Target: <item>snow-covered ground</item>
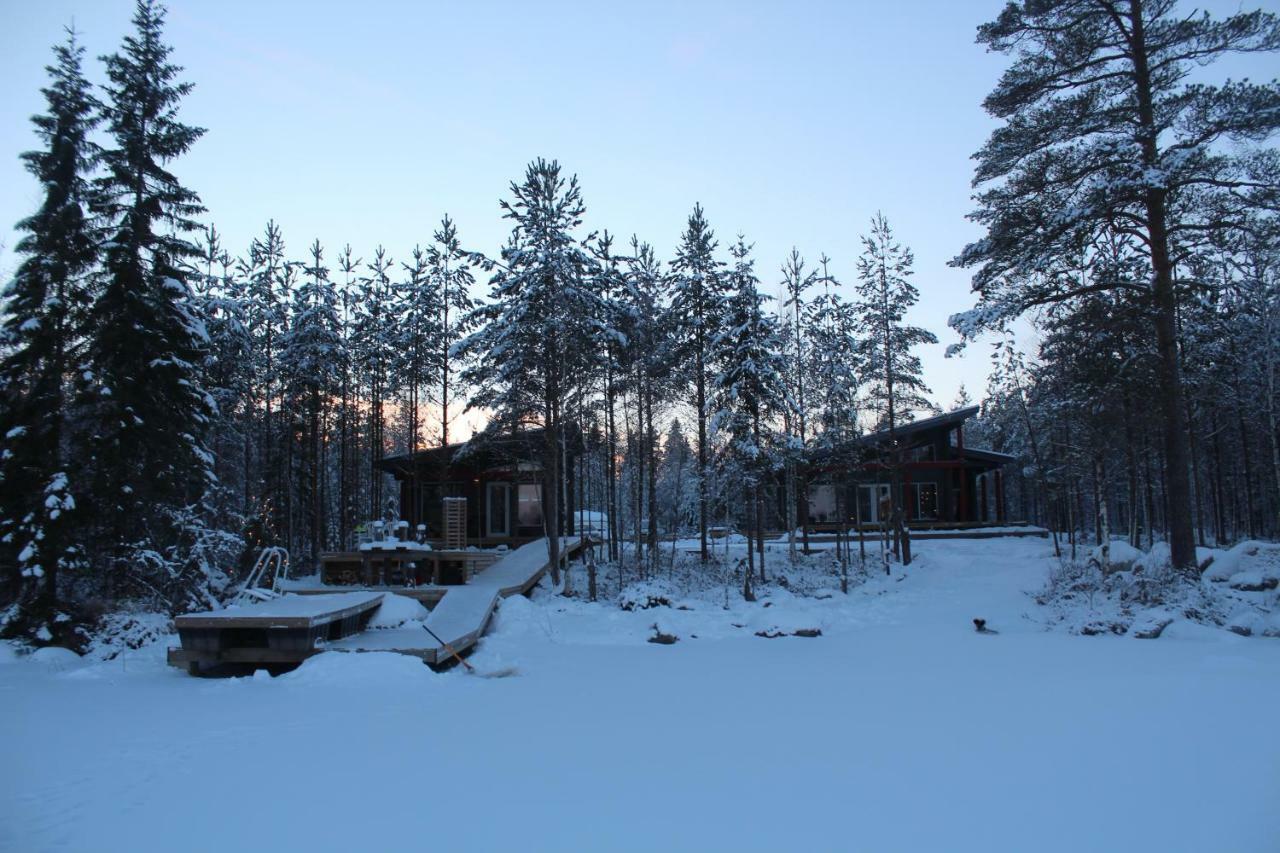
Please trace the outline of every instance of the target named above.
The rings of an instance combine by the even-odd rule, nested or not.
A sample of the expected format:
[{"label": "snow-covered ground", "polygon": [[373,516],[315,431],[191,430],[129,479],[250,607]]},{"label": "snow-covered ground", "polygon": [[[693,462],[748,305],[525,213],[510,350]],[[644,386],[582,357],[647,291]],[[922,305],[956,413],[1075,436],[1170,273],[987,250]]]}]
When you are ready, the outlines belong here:
[{"label": "snow-covered ground", "polygon": [[[483,672],[518,666],[516,677],[488,680],[456,670],[437,675],[412,659],[389,654],[324,654],[279,678],[194,679],[164,665],[159,645],[105,663],[85,663],[51,649],[21,660],[0,646],[0,848],[18,851],[324,850],[1036,850],[1276,851],[1280,845],[1280,745],[1275,728],[1280,699],[1280,641],[1177,621],[1157,641],[1046,630],[1047,615],[1033,600],[1052,564],[1044,539],[921,542],[918,562],[905,575],[877,576],[845,595],[798,597],[774,586],[761,589],[761,602],[723,608],[714,595],[633,612],[549,595],[508,599],[472,662]],[[654,625],[680,638],[673,646],[647,643]],[[817,627],[820,637],[758,637]],[[996,635],[976,634],[972,618],[984,617]]]}]

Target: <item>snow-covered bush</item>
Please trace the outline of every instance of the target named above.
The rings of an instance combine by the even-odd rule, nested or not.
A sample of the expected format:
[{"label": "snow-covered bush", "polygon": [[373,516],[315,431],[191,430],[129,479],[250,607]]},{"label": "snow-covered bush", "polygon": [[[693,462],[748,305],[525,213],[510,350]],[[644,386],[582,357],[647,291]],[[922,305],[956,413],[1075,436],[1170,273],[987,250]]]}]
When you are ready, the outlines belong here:
[{"label": "snow-covered bush", "polygon": [[1088,635],[1121,634],[1137,637],[1158,637],[1166,624],[1181,619],[1225,628],[1243,636],[1265,636],[1280,623],[1280,591],[1280,544],[1245,542],[1227,551],[1201,549],[1202,574],[1198,577],[1173,569],[1168,544],[1159,542],[1148,552],[1130,553],[1127,544],[1113,552],[1118,556],[1110,573],[1103,574],[1097,548],[1083,561],[1063,561],[1051,573],[1044,589],[1035,597],[1038,603],[1057,612],[1054,620],[1074,632]]},{"label": "snow-covered bush", "polygon": [[92,631],[86,631],[85,657],[101,660],[112,660],[120,655],[167,639],[173,632],[173,622],[166,613],[141,611],[132,613],[118,612],[104,614]]},{"label": "snow-covered bush", "polygon": [[632,582],[622,589],[618,601],[620,608],[627,611],[641,610],[659,607],[669,607],[679,596],[671,582],[659,579]]}]

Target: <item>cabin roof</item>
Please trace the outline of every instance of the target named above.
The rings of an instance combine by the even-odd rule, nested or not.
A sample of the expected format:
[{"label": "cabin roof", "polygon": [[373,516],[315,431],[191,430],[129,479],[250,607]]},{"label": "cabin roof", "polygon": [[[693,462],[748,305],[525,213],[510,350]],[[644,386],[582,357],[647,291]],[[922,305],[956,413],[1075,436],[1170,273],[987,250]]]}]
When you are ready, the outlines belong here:
[{"label": "cabin roof", "polygon": [[[946,413],[896,426],[892,435],[900,439],[921,433],[941,429],[948,429],[959,425],[969,418],[977,414],[979,410],[979,406],[970,406]],[[891,435],[890,430],[882,430],[862,437],[858,440],[864,444],[882,444],[890,441]]]},{"label": "cabin roof", "polygon": [[[541,427],[531,427],[512,432],[508,430],[487,429],[473,436],[467,441],[386,457],[374,463],[374,467],[392,473],[410,473],[415,466],[433,466],[442,470],[453,465],[482,468],[511,463],[539,461],[545,429]],[[571,453],[581,450],[581,436],[571,428],[566,435],[568,448]]]},{"label": "cabin roof", "polygon": [[[882,449],[888,447],[892,438],[896,438],[904,450],[927,443],[931,434],[944,433],[961,425],[964,421],[978,413],[979,406],[969,406],[963,408],[897,426],[891,435],[890,430],[882,430],[861,436],[837,447],[813,450],[815,461],[824,458],[829,461],[834,457],[847,456],[854,459],[872,449]],[[966,446],[962,449],[953,445],[953,451],[967,460],[996,467],[1018,461],[1017,457],[989,450]]]}]

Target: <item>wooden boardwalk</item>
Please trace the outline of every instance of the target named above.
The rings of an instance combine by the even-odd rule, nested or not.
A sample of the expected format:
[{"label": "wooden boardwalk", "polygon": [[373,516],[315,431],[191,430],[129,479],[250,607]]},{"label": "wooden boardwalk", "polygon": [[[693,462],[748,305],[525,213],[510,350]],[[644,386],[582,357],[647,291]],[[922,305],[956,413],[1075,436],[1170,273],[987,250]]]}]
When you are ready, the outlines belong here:
[{"label": "wooden boardwalk", "polygon": [[[397,629],[364,630],[387,594],[409,595],[433,607],[424,624],[460,655],[473,647],[487,629],[502,597],[529,592],[549,569],[546,538],[519,547],[474,576],[466,585],[437,587],[383,588],[335,593],[333,589],[298,589],[281,599],[248,606],[180,616],[176,621],[183,647],[169,649],[168,662],[195,672],[202,666],[230,663],[277,665],[297,663],[323,651],[354,652],[390,651],[415,656],[432,665],[449,663],[453,655],[416,622]],[[579,557],[585,544],[581,536],[562,537],[565,558]]]},{"label": "wooden boardwalk", "polygon": [[[501,598],[524,593],[533,588],[549,568],[546,539],[541,539],[520,547],[477,574],[466,585],[446,587],[447,592],[427,617],[425,625],[460,655],[473,647],[486,631]],[[431,664],[447,663],[453,656],[417,623],[404,628],[370,631],[327,645],[328,650],[353,652],[392,651],[419,657]],[[580,536],[562,538],[562,548],[571,559],[580,553],[584,544]]]}]

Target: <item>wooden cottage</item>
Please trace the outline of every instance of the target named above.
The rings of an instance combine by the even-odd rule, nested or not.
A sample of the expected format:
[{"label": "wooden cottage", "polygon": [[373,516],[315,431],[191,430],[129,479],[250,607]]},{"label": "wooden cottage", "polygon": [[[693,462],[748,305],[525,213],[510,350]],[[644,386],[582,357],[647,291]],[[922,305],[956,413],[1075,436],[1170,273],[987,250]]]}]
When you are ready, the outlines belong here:
[{"label": "wooden cottage", "polygon": [[[515,432],[484,432],[463,443],[384,458],[375,466],[395,476],[400,490],[400,518],[409,522],[412,530],[425,523],[429,540],[440,537],[443,528],[443,497],[467,498],[467,544],[488,547],[503,545],[517,546],[545,535],[544,498],[546,485],[543,464],[546,434],[540,428]],[[574,435],[566,444],[560,531],[572,535],[575,488],[573,480],[580,440]]]},{"label": "wooden cottage", "polygon": [[901,460],[902,505],[908,522],[912,527],[999,524],[1006,522],[1002,469],[1017,460],[1011,455],[965,446],[964,422],[978,412],[977,405],[898,426],[891,436],[887,430],[866,435],[844,447],[812,451],[809,461],[810,482],[806,515],[811,526],[835,526],[852,522],[874,526],[886,522],[892,486],[895,451]]}]

